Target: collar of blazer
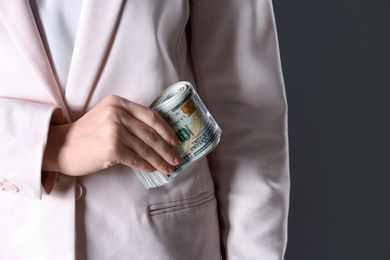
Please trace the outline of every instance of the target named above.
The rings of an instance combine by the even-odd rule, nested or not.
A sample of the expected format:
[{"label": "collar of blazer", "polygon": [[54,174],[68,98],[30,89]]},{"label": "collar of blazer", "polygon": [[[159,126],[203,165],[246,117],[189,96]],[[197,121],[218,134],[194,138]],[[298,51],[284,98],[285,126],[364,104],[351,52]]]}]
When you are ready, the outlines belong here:
[{"label": "collar of blazer", "polygon": [[72,59],[65,94],[63,98],[59,84],[56,79],[47,54],[34,19],[28,0],[0,0],[0,18],[4,24],[14,42],[31,69],[41,81],[48,93],[54,103],[62,108],[65,116],[69,121],[78,119],[85,111],[91,96],[100,76],[113,41],[121,15],[125,1],[121,0],[103,1],[105,0],[84,0],[81,11]]}]

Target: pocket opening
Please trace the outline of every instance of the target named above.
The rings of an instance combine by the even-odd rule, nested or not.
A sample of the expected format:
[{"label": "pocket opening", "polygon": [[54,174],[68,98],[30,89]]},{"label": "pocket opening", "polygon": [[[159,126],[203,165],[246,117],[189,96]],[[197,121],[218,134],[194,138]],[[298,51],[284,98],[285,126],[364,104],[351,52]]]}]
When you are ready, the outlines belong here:
[{"label": "pocket opening", "polygon": [[215,190],[211,190],[202,193],[193,197],[180,200],[173,201],[164,203],[152,204],[148,206],[149,215],[154,216],[168,213],[186,209],[195,207],[207,203],[211,201],[215,198],[214,191]]}]

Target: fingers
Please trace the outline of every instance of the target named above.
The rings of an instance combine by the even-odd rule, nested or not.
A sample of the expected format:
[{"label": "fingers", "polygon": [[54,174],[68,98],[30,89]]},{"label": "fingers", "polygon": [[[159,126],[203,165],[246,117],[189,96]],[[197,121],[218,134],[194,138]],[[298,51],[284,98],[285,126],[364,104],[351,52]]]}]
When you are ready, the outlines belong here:
[{"label": "fingers", "polygon": [[[123,138],[124,146],[130,150],[138,156],[141,160],[137,160],[136,163],[143,166],[147,164],[151,165],[154,168],[150,171],[149,169],[147,172],[151,172],[156,170],[156,169],[165,174],[168,174],[174,171],[174,167],[170,164],[162,157],[160,153],[158,153],[152,149],[152,147],[146,144],[133,135],[128,134],[124,134]],[[134,164],[134,159],[126,156],[121,159],[121,163],[134,167],[134,166],[128,164]],[[168,150],[168,153],[173,154],[174,157],[176,153],[173,148],[169,148],[174,152]],[[164,142],[161,140],[162,143],[166,143]],[[142,160],[147,163],[142,162]],[[139,169],[141,168],[135,167]]]},{"label": "fingers", "polygon": [[102,124],[107,125],[119,126],[119,129],[115,127],[107,132],[112,132],[114,137],[113,142],[116,140],[120,141],[120,152],[115,156],[123,164],[142,170],[149,172],[155,171],[156,169],[163,173],[168,174],[174,171],[174,166],[181,162],[181,158],[172,146],[178,143],[177,137],[169,125],[155,111],[117,96],[109,96],[103,100],[104,107],[102,111],[106,114]]},{"label": "fingers", "polygon": [[120,153],[121,157],[119,160],[120,160],[121,164],[134,168],[147,172],[152,172],[156,171],[156,167],[155,169],[150,163],[143,159],[137,154],[128,148],[129,147],[122,146]]},{"label": "fingers", "polygon": [[155,130],[158,135],[168,144],[173,145],[177,145],[178,141],[177,137],[172,129],[164,119],[151,109],[145,107],[136,103],[134,103],[125,99],[122,99],[122,104],[127,113],[131,116],[142,122]]},{"label": "fingers", "polygon": [[[136,137],[143,142],[143,144],[151,148],[151,150],[159,155],[164,160],[168,163],[173,166],[178,165],[181,161],[181,157],[177,153],[172,146],[167,144],[155,130],[142,122],[134,118],[129,117],[127,118],[123,118],[123,123],[125,126],[127,131],[132,135]],[[128,144],[133,140],[127,140]],[[133,150],[140,155],[137,150]],[[137,148],[143,148],[138,146]]]}]

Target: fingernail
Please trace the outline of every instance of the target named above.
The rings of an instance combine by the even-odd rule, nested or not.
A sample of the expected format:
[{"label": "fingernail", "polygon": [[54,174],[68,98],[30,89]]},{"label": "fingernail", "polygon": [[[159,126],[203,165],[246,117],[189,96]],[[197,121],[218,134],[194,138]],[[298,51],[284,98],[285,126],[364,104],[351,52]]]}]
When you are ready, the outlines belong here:
[{"label": "fingernail", "polygon": [[171,142],[171,146],[172,144],[174,146],[178,144],[178,140],[176,136],[172,137],[170,144]]},{"label": "fingernail", "polygon": [[174,161],[175,165],[177,165],[181,163],[181,157],[177,155],[176,157],[175,155]]},{"label": "fingernail", "polygon": [[172,173],[175,169],[174,167],[170,166],[168,166],[167,171],[168,169],[168,173]]}]

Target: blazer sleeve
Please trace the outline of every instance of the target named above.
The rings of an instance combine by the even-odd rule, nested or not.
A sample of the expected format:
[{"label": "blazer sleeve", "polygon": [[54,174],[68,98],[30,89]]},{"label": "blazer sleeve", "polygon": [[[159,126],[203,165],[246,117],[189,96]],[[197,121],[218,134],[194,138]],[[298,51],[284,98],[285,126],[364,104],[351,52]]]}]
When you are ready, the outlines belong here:
[{"label": "blazer sleeve", "polygon": [[0,197],[2,192],[13,192],[23,194],[40,200],[42,193],[41,172],[43,155],[45,148],[49,126],[54,111],[58,108],[54,105],[41,104],[22,100],[0,97],[0,188]]},{"label": "blazer sleeve", "polygon": [[220,144],[208,157],[217,195],[221,237],[222,257],[229,260],[256,259],[272,260],[283,259],[287,241],[287,220],[289,200],[289,179],[287,125],[287,107],[272,5],[271,0],[192,0],[190,6],[192,57],[196,74],[196,83],[200,94],[223,131]]}]

